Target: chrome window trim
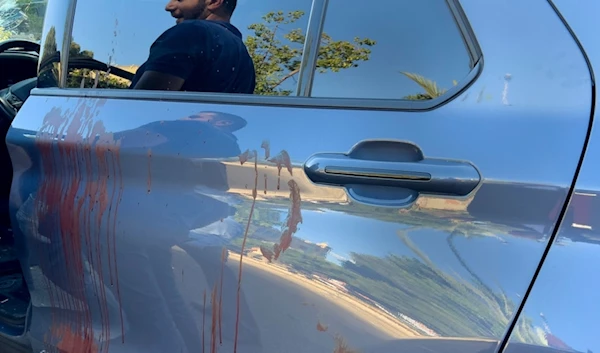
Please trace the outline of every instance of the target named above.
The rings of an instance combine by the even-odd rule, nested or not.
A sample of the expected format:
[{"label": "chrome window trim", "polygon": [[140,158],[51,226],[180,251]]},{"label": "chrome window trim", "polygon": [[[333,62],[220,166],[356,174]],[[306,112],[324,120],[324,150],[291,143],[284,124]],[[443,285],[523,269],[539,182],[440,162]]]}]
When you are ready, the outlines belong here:
[{"label": "chrome window trim", "polygon": [[465,14],[457,0],[445,0],[456,22],[472,61],[472,70],[456,85],[449,89],[443,96],[428,100],[415,101],[398,99],[345,98],[310,97],[315,71],[319,40],[323,29],[327,10],[328,0],[313,0],[307,31],[299,81],[297,88],[298,96],[268,96],[237,94],[225,94],[186,92],[175,92],[144,90],[110,89],[77,89],[65,88],[68,76],[68,58],[75,16],[76,0],[69,0],[69,11],[66,15],[68,24],[61,46],[63,51],[67,48],[66,55],[61,56],[60,71],[60,88],[55,87],[34,89],[31,94],[38,96],[53,96],[91,98],[106,98],[132,100],[159,100],[175,102],[187,102],[229,104],[340,109],[398,111],[427,111],[436,109],[453,100],[473,84],[483,70],[483,55]]},{"label": "chrome window trim", "polygon": [[72,38],[73,27],[74,23],[75,15],[77,4],[77,0],[67,0],[70,2],[68,4],[63,38],[61,47],[60,68],[59,87],[66,87],[67,83],[68,76],[70,49]]},{"label": "chrome window trim", "polygon": [[446,2],[449,9],[452,14],[470,57],[470,66],[472,70],[483,55],[480,47],[477,41],[473,30],[458,0],[447,0]]},{"label": "chrome window trim", "polygon": [[339,109],[368,110],[395,111],[426,111],[435,109],[449,102],[469,87],[479,75],[483,66],[482,60],[480,60],[466,78],[457,85],[448,90],[449,94],[431,100],[423,101],[380,99],[328,98],[315,97],[277,96],[270,96],[235,94],[220,94],[206,93],[200,94],[193,92],[171,92],[148,90],[109,89],[50,88],[34,89],[31,95],[38,96],[52,96],[90,98],[105,98],[129,100],[155,100],[175,102],[185,102],[206,103],[267,106]]},{"label": "chrome window trim", "polygon": [[321,39],[326,17],[329,0],[313,0],[307,27],[305,40],[298,78],[296,96],[305,97],[310,97],[314,79]]}]

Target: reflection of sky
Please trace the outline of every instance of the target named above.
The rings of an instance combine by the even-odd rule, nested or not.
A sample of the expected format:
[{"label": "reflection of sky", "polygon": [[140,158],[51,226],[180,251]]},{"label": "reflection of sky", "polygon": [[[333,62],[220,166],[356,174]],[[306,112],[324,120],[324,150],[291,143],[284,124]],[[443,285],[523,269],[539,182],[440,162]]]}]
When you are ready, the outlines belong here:
[{"label": "reflection of sky", "polygon": [[[469,70],[469,59],[455,24],[443,0],[407,1],[387,0],[377,6],[389,13],[395,13],[394,21],[381,21],[380,16],[365,16],[364,0],[331,0],[324,31],[335,39],[352,41],[354,37],[369,38],[379,42],[372,49],[371,59],[358,67],[316,76],[313,93],[316,97],[326,95],[364,97],[367,92],[370,97],[397,98],[422,91],[419,87],[398,72],[403,71],[418,73],[436,81],[444,88],[449,88],[454,80],[461,81]],[[140,65],[147,57],[150,45],[162,32],[174,24],[174,20],[164,9],[167,0],[110,1],[110,6],[99,6],[96,0],[79,0],[74,29],[74,39],[83,49],[93,51],[97,60],[106,61],[112,56],[112,62],[121,65]],[[303,10],[306,14],[296,23],[286,26],[284,30],[306,27],[312,1],[308,0],[281,1],[264,0],[260,1],[240,1],[232,21],[242,32],[245,37],[254,33],[246,28],[251,24],[262,22],[261,16],[271,11],[281,11]],[[285,88],[295,88],[294,80],[289,80]]]},{"label": "reflection of sky", "polygon": [[[532,294],[525,308],[527,314],[540,324],[539,312],[543,312],[547,319],[553,334],[561,339],[574,348],[585,352],[587,348],[595,352],[600,352],[600,343],[598,339],[598,314],[600,314],[600,283],[597,279],[598,275],[596,269],[600,269],[600,246],[580,243],[573,243],[563,247],[554,247],[544,267],[549,272],[542,272],[536,284],[535,290]],[[551,271],[551,276],[547,275]]]}]

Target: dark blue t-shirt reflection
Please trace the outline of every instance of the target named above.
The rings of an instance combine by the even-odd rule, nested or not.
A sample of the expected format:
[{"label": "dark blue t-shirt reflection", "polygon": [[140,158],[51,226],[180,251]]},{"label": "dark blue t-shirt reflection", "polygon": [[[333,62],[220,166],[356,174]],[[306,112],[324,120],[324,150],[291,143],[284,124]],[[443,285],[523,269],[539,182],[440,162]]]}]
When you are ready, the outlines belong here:
[{"label": "dark blue t-shirt reflection", "polygon": [[253,62],[242,39],[242,34],[236,27],[229,23],[220,21],[196,20],[188,20],[174,26],[163,33],[151,46],[148,59],[137,71],[130,88],[134,87],[144,72],[148,70],[155,71],[179,77],[185,80],[182,90],[187,91],[223,93],[238,93],[253,94],[255,86],[255,71]]}]

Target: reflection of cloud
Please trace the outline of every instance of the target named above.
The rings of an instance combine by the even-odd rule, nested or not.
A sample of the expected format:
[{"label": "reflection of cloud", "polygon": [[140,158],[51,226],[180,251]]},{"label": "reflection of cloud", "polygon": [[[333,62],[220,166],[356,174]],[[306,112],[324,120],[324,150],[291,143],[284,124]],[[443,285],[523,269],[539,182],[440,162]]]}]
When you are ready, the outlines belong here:
[{"label": "reflection of cloud", "polygon": [[332,258],[341,263],[342,262],[346,262],[346,261],[356,264],[356,262],[352,259],[348,257],[332,252],[329,254]]}]

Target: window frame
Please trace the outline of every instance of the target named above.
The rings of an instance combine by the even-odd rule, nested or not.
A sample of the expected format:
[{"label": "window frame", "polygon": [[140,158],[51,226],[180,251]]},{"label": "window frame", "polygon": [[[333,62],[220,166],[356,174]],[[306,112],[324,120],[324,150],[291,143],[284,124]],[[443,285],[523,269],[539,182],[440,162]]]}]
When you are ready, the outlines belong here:
[{"label": "window frame", "polygon": [[59,46],[65,54],[60,57],[58,87],[36,88],[31,94],[37,96],[50,96],[92,98],[107,98],[129,100],[158,100],[174,102],[187,102],[288,107],[304,107],[337,109],[400,111],[427,111],[437,109],[454,99],[472,85],[482,72],[483,66],[483,54],[474,33],[458,0],[445,0],[451,14],[455,21],[469,56],[471,69],[468,74],[442,96],[428,100],[413,101],[400,99],[342,98],[312,97],[311,93],[315,74],[321,34],[324,26],[329,0],[313,0],[307,28],[297,87],[295,96],[266,96],[246,94],[234,94],[140,90],[85,88],[65,88],[68,76],[68,67],[69,53],[76,10],[77,0],[50,0],[49,5],[56,2],[66,1],[68,10],[64,17],[65,33]]}]

